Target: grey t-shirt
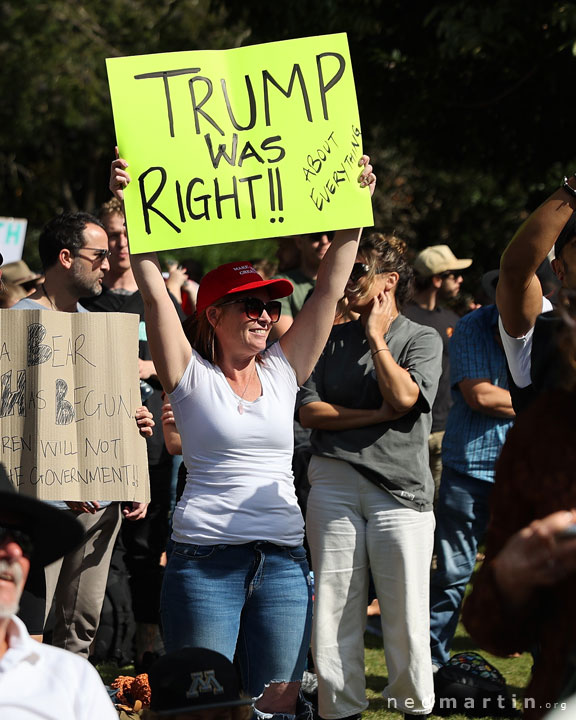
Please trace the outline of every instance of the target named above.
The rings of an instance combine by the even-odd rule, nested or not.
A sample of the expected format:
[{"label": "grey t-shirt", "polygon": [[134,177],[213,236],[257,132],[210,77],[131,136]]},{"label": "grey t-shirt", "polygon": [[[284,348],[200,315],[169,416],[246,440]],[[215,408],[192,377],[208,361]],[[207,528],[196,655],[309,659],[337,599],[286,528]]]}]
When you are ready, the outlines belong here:
[{"label": "grey t-shirt", "polygon": [[[408,371],[420,389],[420,395],[415,406],[408,414],[394,421],[346,430],[313,430],[311,438],[312,454],[346,461],[367,478],[389,492],[402,504],[420,511],[432,510],[434,487],[428,460],[428,440],[432,419],[430,410],[436,394],[441,371],[442,342],[436,330],[413,322],[400,314],[393,323],[387,336],[387,344],[395,361]],[[316,401],[322,401],[350,408],[377,409],[382,402],[369,345],[361,321],[355,321],[334,327],[321,357],[311,377],[298,393],[297,407]]]}]

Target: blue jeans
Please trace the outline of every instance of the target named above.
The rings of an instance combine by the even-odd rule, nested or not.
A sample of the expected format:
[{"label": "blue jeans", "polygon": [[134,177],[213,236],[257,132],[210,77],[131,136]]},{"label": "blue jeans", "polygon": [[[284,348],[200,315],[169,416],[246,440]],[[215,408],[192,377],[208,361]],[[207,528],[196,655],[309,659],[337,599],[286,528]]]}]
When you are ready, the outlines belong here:
[{"label": "blue jeans", "polygon": [[489,517],[489,498],[494,484],[476,479],[444,466],[436,511],[436,525],[434,547],[438,568],[431,573],[430,605],[431,609],[430,626],[432,662],[439,667],[449,661],[451,645],[458,622],[460,608],[467,584],[473,572],[479,543],[484,535]]},{"label": "blue jeans", "polygon": [[254,697],[260,695],[269,682],[300,681],[304,672],[310,640],[312,600],[309,571],[304,547],[281,547],[267,542],[259,541],[240,545],[199,545],[174,543],[165,572],[161,600],[161,613],[165,647],[168,652],[187,646],[205,647],[220,652],[232,661],[236,653],[240,666],[244,691]]}]

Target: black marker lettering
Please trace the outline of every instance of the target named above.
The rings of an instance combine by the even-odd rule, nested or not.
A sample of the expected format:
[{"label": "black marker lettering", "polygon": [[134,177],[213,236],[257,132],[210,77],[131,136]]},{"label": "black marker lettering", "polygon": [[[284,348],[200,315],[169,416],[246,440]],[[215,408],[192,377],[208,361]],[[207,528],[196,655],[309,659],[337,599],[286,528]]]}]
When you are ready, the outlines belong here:
[{"label": "black marker lettering", "polygon": [[285,149],[281,145],[276,145],[270,144],[282,140],[281,136],[272,136],[274,137],[266,138],[261,144],[261,149],[265,152],[272,150],[277,150],[278,152],[277,156],[271,158],[267,157],[268,163],[273,163],[281,161],[285,157],[286,153]]},{"label": "black marker lettering", "polygon": [[223,77],[221,80],[221,85],[229,117],[235,130],[249,130],[254,128],[257,118],[255,97],[252,83],[249,76],[245,74],[245,81],[249,99],[250,119],[247,125],[242,126],[237,121],[233,111],[231,105],[227,89],[226,81]]},{"label": "black marker lettering", "polygon": [[205,194],[194,198],[194,202],[200,201],[204,203],[203,212],[201,213],[195,213],[192,209],[192,199],[191,195],[195,185],[197,184],[204,185],[204,181],[199,178],[195,178],[189,182],[186,195],[186,205],[188,213],[193,220],[199,220],[205,218],[208,220],[210,219],[208,201],[210,198],[210,194]]},{"label": "black marker lettering", "polygon": [[68,384],[62,379],[57,379],[56,382],[55,396],[56,404],[56,425],[67,425],[73,422],[75,415],[73,407],[71,403],[64,399],[68,391]]},{"label": "black marker lettering", "polygon": [[[346,65],[344,57],[338,53],[327,52],[316,56],[318,74],[319,86],[323,111],[323,116],[325,120],[329,119],[326,97],[329,90],[330,90],[338,83],[342,76]],[[327,57],[333,57],[337,59],[339,63],[338,69],[331,79],[325,84],[322,66],[322,59]]]},{"label": "black marker lettering", "polygon": [[15,404],[18,406],[18,416],[25,416],[26,371],[22,370],[17,372],[16,390],[12,393],[12,369],[1,376],[0,381],[1,394],[0,413],[0,417],[13,416]]},{"label": "black marker lettering", "polygon": [[264,164],[264,160],[256,151],[252,145],[249,141],[247,141],[240,155],[238,166],[241,167],[244,161],[253,157],[262,164]]},{"label": "black marker lettering", "polygon": [[168,78],[186,74],[193,74],[199,72],[201,68],[192,68],[188,69],[183,69],[168,71],[163,71],[143,74],[134,76],[136,80],[155,78],[161,77],[163,79],[166,101],[169,125],[170,132],[170,136],[174,138],[174,128],[173,115]]},{"label": "black marker lettering", "polygon": [[[199,76],[189,80],[189,87],[193,110],[196,131],[196,135],[201,133],[198,115],[201,115],[206,120],[223,136],[224,132],[213,119],[205,111],[201,109],[210,98],[213,92],[213,85],[209,78]],[[203,82],[206,86],[207,90],[203,99],[198,103],[195,96],[194,85],[198,82]]]},{"label": "black marker lettering", "polygon": [[240,219],[240,214],[238,196],[237,181],[236,177],[232,177],[233,187],[233,191],[229,194],[221,194],[219,183],[217,178],[214,179],[216,208],[217,217],[222,220],[222,211],[221,207],[224,200],[234,200],[235,214],[236,219]]},{"label": "black marker lettering", "polygon": [[263,175],[256,175],[238,179],[240,183],[248,183],[248,189],[250,201],[251,211],[251,215],[252,219],[256,219],[256,212],[254,195],[253,190],[253,182],[256,180],[262,179]]},{"label": "black marker lettering", "polygon": [[[281,177],[279,168],[275,168],[276,181],[278,190],[278,207],[279,211],[283,212],[283,197],[282,190]],[[280,222],[284,219],[280,218]]]},{"label": "black marker lettering", "polygon": [[[151,167],[139,176],[138,180],[139,184],[141,201],[145,227],[147,235],[151,233],[150,226],[149,212],[154,212],[160,217],[171,227],[178,233],[182,232],[172,221],[159,210],[153,206],[160,195],[166,183],[167,175],[165,169],[161,167]],[[160,183],[150,199],[146,197],[145,181],[147,176],[151,173],[156,171],[161,173]]]},{"label": "black marker lettering", "polygon": [[180,182],[175,180],[175,188],[180,219],[182,223],[186,222],[186,218],[184,212],[183,202],[182,198]]},{"label": "black marker lettering", "polygon": [[322,211],[323,207],[323,200],[320,198],[315,197],[315,188],[312,188],[311,191],[310,196],[316,207],[319,211]]},{"label": "black marker lettering", "polygon": [[42,324],[34,323],[28,326],[27,339],[27,367],[39,365],[50,359],[52,352],[49,346],[40,344],[46,334],[46,330]]},{"label": "black marker lettering", "polygon": [[269,83],[273,84],[287,99],[291,96],[296,76],[298,77],[302,93],[307,118],[310,123],[313,119],[308,94],[302,71],[299,65],[295,64],[293,68],[289,83],[288,90],[284,90],[280,85],[267,70],[262,71],[263,81],[265,120],[266,126],[270,126],[269,88],[268,87]]},{"label": "black marker lettering", "polygon": [[214,169],[218,169],[221,158],[224,158],[229,165],[235,166],[236,162],[238,136],[235,132],[232,137],[232,146],[230,155],[227,154],[226,143],[219,144],[217,154],[214,154],[212,139],[208,133],[204,137],[210,156],[211,161]]}]

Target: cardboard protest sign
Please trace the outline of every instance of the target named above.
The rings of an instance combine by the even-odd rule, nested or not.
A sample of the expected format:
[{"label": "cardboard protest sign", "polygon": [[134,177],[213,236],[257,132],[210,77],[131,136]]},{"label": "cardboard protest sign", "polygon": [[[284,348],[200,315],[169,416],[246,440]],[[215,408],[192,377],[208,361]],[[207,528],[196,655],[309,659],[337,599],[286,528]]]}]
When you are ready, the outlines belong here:
[{"label": "cardboard protest sign", "polygon": [[27,219],[0,217],[0,253],[3,256],[4,264],[20,260],[22,256],[27,227]]},{"label": "cardboard protest sign", "polygon": [[132,253],[373,225],[370,191],[357,185],[362,139],[349,50],[345,33],[218,51],[193,51],[107,59],[107,67],[117,138],[121,156],[127,160],[132,181],[124,195]]},{"label": "cardboard protest sign", "polygon": [[39,310],[0,310],[0,459],[11,481],[19,492],[46,500],[105,500],[148,501],[149,488],[146,440],[140,436],[134,417],[136,408],[141,405],[138,372],[138,316],[120,313],[67,313]]}]

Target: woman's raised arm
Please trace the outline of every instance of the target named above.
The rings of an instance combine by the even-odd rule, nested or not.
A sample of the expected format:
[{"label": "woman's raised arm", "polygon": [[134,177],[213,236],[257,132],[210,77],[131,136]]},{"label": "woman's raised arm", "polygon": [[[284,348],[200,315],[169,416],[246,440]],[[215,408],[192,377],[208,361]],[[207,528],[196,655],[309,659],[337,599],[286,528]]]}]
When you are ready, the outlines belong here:
[{"label": "woman's raised arm", "polygon": [[[279,341],[283,351],[296,373],[298,383],[303,384],[311,373],[325,345],[333,325],[337,303],[342,296],[357,254],[357,250],[362,228],[338,231],[320,265],[315,288],[310,298],[304,305],[291,326]],[[369,187],[372,195],[376,179],[368,156],[363,156],[359,163],[362,168],[358,181],[362,187]]]},{"label": "woman's raised arm", "polygon": [[[147,337],[158,378],[166,392],[171,392],[179,382],[190,359],[192,350],[183,330],[176,310],[167,290],[156,253],[131,254],[131,266],[144,303]],[[110,189],[117,198],[123,202],[125,188],[131,180],[127,171],[128,163],[119,157],[116,149],[117,158],[111,164]]]}]

